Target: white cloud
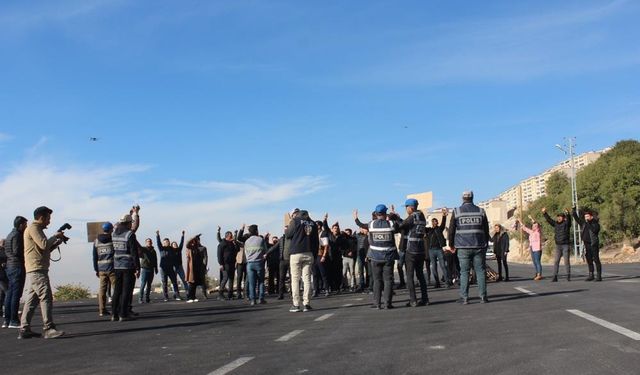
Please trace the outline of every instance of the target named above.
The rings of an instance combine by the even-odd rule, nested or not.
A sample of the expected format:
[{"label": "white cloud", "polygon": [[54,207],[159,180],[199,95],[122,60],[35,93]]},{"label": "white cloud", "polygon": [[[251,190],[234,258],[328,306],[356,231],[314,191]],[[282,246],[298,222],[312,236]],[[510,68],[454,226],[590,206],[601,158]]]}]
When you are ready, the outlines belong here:
[{"label": "white cloud", "polygon": [[[183,228],[188,236],[203,232],[203,241],[209,248],[212,263],[211,270],[215,267],[215,251],[217,247],[215,232],[218,225],[226,229],[236,229],[243,223],[259,225],[263,233],[269,230],[281,234],[283,213],[289,209],[288,201],[319,191],[327,186],[324,177],[299,177],[277,183],[265,182],[244,182],[240,183],[212,182],[196,183],[182,182],[172,184],[186,189],[177,193],[166,194],[161,187],[149,186],[144,190],[136,190],[135,183],[149,167],[139,165],[96,168],[89,166],[62,167],[51,161],[27,161],[16,166],[0,179],[0,220],[8,234],[15,215],[21,215],[31,219],[33,208],[45,204],[54,210],[53,221],[47,233],[51,234],[67,220],[74,227],[69,233],[71,240],[68,245],[62,246],[62,261],[53,265],[51,271],[53,285],[79,281],[95,290],[97,282],[93,273],[91,257],[91,244],[86,242],[86,223],[91,221],[116,220],[136,202],[142,206],[139,240],[155,235],[155,230],[159,229],[163,235],[175,239]],[[189,199],[190,189],[220,188],[228,194],[221,198]]]}]

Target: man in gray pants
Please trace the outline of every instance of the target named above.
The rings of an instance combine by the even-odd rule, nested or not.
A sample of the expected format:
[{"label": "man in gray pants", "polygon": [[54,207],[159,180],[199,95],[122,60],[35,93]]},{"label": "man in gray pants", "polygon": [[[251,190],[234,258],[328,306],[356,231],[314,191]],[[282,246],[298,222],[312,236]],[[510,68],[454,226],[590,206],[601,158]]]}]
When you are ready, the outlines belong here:
[{"label": "man in gray pants", "polygon": [[554,274],[552,282],[558,282],[557,274],[558,275],[560,259],[564,257],[564,261],[567,275],[567,281],[570,281],[571,268],[570,265],[570,247],[571,243],[570,239],[571,221],[571,217],[568,209],[565,209],[564,215],[561,213],[557,214],[555,222],[548,214],[546,208],[542,208],[542,213],[549,224],[554,227],[556,250],[554,256]]}]

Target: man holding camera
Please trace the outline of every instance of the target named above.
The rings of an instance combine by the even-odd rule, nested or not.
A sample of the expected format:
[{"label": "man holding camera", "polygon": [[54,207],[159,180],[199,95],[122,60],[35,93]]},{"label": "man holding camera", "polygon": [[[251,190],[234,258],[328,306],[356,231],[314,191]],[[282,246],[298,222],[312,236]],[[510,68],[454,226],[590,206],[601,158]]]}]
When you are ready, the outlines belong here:
[{"label": "man holding camera", "polygon": [[31,331],[30,326],[37,304],[40,303],[43,322],[43,335],[45,339],[55,338],[65,335],[63,331],[56,330],[53,320],[52,311],[53,295],[48,273],[50,264],[50,252],[67,239],[62,231],[58,231],[55,235],[49,238],[45,237],[44,230],[50,225],[52,210],[44,206],[34,209],[34,220],[27,228],[24,234],[24,249],[26,278],[30,286],[26,294],[25,302],[21,319],[21,327],[18,338],[23,339],[38,336]]}]

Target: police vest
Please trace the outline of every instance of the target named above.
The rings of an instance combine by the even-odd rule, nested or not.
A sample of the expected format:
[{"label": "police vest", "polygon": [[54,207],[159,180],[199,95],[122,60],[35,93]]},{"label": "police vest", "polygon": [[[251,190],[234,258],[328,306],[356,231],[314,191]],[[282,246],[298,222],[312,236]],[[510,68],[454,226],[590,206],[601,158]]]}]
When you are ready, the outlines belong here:
[{"label": "police vest", "polygon": [[131,231],[127,231],[118,235],[114,233],[112,236],[112,240],[114,251],[114,269],[119,270],[128,270],[135,269],[135,263],[134,258],[133,249],[129,249],[128,242],[131,237],[134,233]]},{"label": "police vest", "polygon": [[398,258],[397,257],[397,251],[394,234],[393,224],[390,220],[378,219],[369,223],[369,257],[374,261],[386,261]]},{"label": "police vest", "polygon": [[425,253],[425,247],[424,242],[426,231],[426,220],[424,216],[421,212],[415,212],[412,214],[413,220],[413,225],[407,234],[407,242],[406,251],[415,254]]},{"label": "police vest", "polygon": [[483,224],[485,213],[483,209],[472,204],[465,204],[460,207],[454,209],[455,220],[456,229],[454,241],[454,246],[461,249],[468,248],[478,249],[487,247],[487,240]]},{"label": "police vest", "polygon": [[94,245],[96,249],[97,257],[98,272],[112,272],[114,268],[114,248],[112,242],[102,243],[95,239]]}]

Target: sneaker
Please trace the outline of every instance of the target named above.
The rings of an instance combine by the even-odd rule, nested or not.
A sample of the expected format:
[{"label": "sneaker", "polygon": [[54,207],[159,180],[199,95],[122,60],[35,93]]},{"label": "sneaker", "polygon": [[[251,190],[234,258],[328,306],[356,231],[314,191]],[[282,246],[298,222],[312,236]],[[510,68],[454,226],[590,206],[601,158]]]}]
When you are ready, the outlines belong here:
[{"label": "sneaker", "polygon": [[261,299],[259,302],[259,304],[267,304],[267,301],[265,299]]},{"label": "sneaker", "polygon": [[461,298],[458,300],[458,304],[459,303],[463,305],[468,305],[468,298]]},{"label": "sneaker", "polygon": [[191,299],[190,299],[185,302],[187,303],[192,303],[195,301]]},{"label": "sneaker", "polygon": [[482,304],[488,303],[490,302],[488,298],[486,297],[481,297],[480,302]]},{"label": "sneaker", "polygon": [[292,305],[292,306],[289,310],[289,312],[294,312],[292,313],[298,312],[302,312],[301,308],[298,306]]},{"label": "sneaker", "polygon": [[387,304],[385,307],[385,309],[390,310],[390,309],[394,309],[395,307],[391,304]]},{"label": "sneaker", "polygon": [[179,296],[176,296],[173,298],[177,301],[182,301],[182,298],[178,295]]},{"label": "sneaker", "polygon": [[110,303],[112,303],[112,298],[110,297],[109,296],[107,302]]},{"label": "sneaker", "polygon": [[7,328],[12,329],[20,329],[21,327],[19,323],[10,323]]},{"label": "sneaker", "polygon": [[143,302],[144,304],[143,299],[139,299],[138,302],[139,304],[143,304]]},{"label": "sneaker", "polygon": [[418,303],[416,302],[407,302],[405,306],[408,307],[418,307]]},{"label": "sneaker", "polygon": [[110,319],[110,321],[114,322],[119,321],[120,318],[116,315],[112,315]]},{"label": "sneaker", "polygon": [[199,298],[198,300],[197,298],[192,301],[194,302],[199,302]]},{"label": "sneaker", "polygon": [[163,300],[164,302],[168,302],[170,300],[168,298],[164,298]]},{"label": "sneaker", "polygon": [[39,337],[39,335],[31,331],[30,328],[21,328],[20,330],[17,338],[20,339],[27,339],[35,337]]},{"label": "sneaker", "polygon": [[108,311],[104,310],[100,312],[99,311],[99,316],[101,317],[110,315]]},{"label": "sneaker", "polygon": [[1,328],[8,328],[8,323],[5,322],[3,323]]},{"label": "sneaker", "polygon": [[303,312],[307,312],[313,310],[311,306],[309,305],[304,305]]},{"label": "sneaker", "polygon": [[373,309],[381,310],[382,309],[380,305],[376,304],[372,304],[374,305],[369,306]]},{"label": "sneaker", "polygon": [[251,300],[250,304],[251,306],[255,306],[256,304],[256,300]]},{"label": "sneaker", "polygon": [[64,331],[56,330],[55,328],[51,328],[49,329],[44,331],[44,333],[43,337],[46,339],[54,339],[62,336],[66,333]]}]

